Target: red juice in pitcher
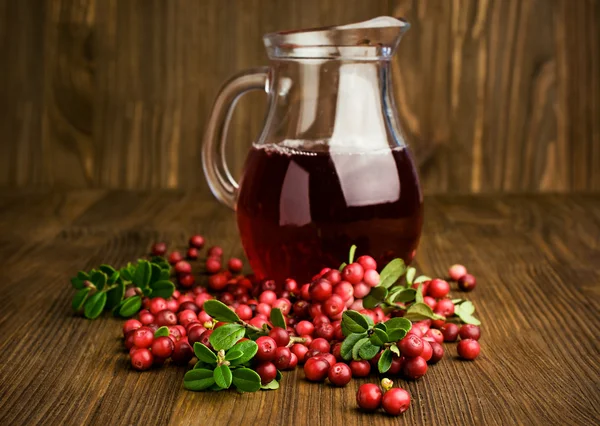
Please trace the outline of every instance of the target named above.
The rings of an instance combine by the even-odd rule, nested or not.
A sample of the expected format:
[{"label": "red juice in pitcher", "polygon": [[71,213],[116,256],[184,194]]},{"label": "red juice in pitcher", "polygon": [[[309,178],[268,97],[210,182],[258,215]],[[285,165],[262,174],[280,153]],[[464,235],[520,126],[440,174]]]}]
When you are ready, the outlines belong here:
[{"label": "red juice in pitcher", "polygon": [[368,253],[380,263],[396,257],[403,258],[407,263],[411,261],[419,241],[423,217],[423,200],[412,155],[406,147],[390,148],[364,152],[338,152],[325,144],[315,150],[301,150],[279,145],[253,146],[246,160],[241,189],[237,202],[237,219],[243,245],[251,266],[258,278],[272,278],[280,282],[289,277],[296,279],[301,284],[307,281],[323,267],[337,267],[347,260],[350,245],[357,245],[357,256]]}]

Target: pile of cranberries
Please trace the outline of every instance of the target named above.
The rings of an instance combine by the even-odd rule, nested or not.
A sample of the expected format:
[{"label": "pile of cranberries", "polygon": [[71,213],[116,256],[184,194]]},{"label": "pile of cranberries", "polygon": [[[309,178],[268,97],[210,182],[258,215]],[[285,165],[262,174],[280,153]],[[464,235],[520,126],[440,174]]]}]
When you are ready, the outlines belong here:
[{"label": "pile of cranberries", "polygon": [[[206,240],[200,234],[190,237],[185,259],[179,251],[167,252],[167,244],[157,243],[152,246],[151,255],[165,257],[173,267],[180,290],[167,300],[159,297],[145,300],[137,319],[128,319],[123,326],[125,348],[129,350],[132,368],[142,370],[162,365],[169,359],[175,364],[186,365],[194,358],[193,344],[198,341],[211,348],[209,338],[214,329],[222,325],[211,318],[202,308],[206,300],[216,298],[233,309],[242,320],[258,328],[266,324],[270,327],[269,335],[257,338],[258,350],[253,360],[253,368],[260,376],[263,385],[275,380],[278,370],[290,370],[302,364],[306,380],[317,382],[329,381],[333,386],[345,386],[355,377],[367,377],[376,370],[381,353],[371,360],[343,360],[340,353],[343,340],[341,321],[344,311],[352,309],[370,317],[374,323],[385,321],[398,312],[385,313],[382,308],[364,309],[362,300],[379,282],[376,260],[369,256],[362,256],[341,270],[325,268],[312,278],[311,282],[300,285],[293,279],[288,279],[279,286],[273,280],[257,280],[254,276],[242,274],[243,264],[239,258],[231,258],[224,262],[222,248],[215,246],[209,248],[203,262],[198,261]],[[408,334],[396,344],[401,355],[393,355],[391,366],[385,376],[401,376],[412,381],[426,375],[428,367],[440,361],[444,355],[443,342],[458,342],[457,351],[461,358],[472,361],[479,355],[480,328],[473,325],[459,325],[441,320],[422,320],[414,323]],[[389,414],[398,415],[407,410],[410,403],[410,394],[401,388],[390,388],[384,394],[376,384],[363,384],[358,391],[357,402],[360,408],[370,412],[381,407]],[[450,317],[454,312],[454,304],[449,297],[450,287],[448,281],[436,278],[422,283],[423,301],[439,315]],[[471,291],[475,286],[475,278],[461,265],[453,265],[449,270],[450,279],[457,282],[461,289]],[[279,308],[286,319],[287,329],[271,326],[269,318],[272,308]],[[161,327],[167,327],[168,335],[155,338],[155,331]],[[206,286],[195,286],[196,279],[206,281]],[[191,261],[200,263],[194,272]]]}]

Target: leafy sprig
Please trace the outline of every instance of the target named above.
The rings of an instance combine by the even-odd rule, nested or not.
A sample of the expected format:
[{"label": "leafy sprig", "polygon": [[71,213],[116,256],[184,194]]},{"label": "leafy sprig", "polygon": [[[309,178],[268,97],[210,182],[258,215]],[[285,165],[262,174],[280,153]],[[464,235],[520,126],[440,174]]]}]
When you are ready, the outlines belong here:
[{"label": "leafy sprig", "polygon": [[[149,261],[142,259],[138,260],[136,264],[129,263],[119,270],[109,265],[103,265],[88,272],[82,271],[78,272],[76,276],[71,279],[71,284],[77,291],[72,301],[72,307],[75,312],[82,313],[87,319],[96,319],[103,311],[111,310],[117,315],[124,317],[131,317],[141,309],[142,301],[142,296],[170,298],[176,286],[169,280],[171,268],[164,258],[157,257]],[[136,288],[136,295],[124,299],[127,286],[132,286]]]}]

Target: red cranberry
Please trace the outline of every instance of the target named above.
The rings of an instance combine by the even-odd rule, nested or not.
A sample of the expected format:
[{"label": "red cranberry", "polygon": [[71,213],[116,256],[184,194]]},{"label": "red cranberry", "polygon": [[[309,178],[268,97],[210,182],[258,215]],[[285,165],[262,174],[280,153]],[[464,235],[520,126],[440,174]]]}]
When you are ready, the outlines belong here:
[{"label": "red cranberry", "polygon": [[223,249],[219,246],[214,246],[209,248],[207,253],[209,257],[213,257],[211,256],[217,257],[221,257],[223,254]]},{"label": "red cranberry", "polygon": [[177,318],[179,323],[184,326],[188,325],[190,322],[194,322],[198,320],[197,316],[193,310],[185,310],[180,312],[179,311]]},{"label": "red cranberry", "polygon": [[166,254],[167,248],[166,243],[162,242],[158,242],[154,244],[153,245],[151,249],[151,254],[154,256],[163,256]]},{"label": "red cranberry", "polygon": [[371,366],[369,362],[365,360],[354,360],[350,362],[350,368],[352,372],[352,377],[366,377],[370,374]]},{"label": "red cranberry", "polygon": [[326,300],[323,304],[323,311],[328,317],[333,317],[339,314],[344,310],[345,306],[344,302],[340,296],[334,294]]},{"label": "red cranberry", "polygon": [[441,320],[432,320],[432,322],[431,327],[434,328],[439,329],[445,324],[445,320],[443,319],[439,319]]},{"label": "red cranberry", "polygon": [[218,274],[211,275],[208,279],[208,286],[213,290],[218,291],[222,291],[227,285],[227,278],[224,274],[220,273],[216,273]]},{"label": "red cranberry", "polygon": [[133,343],[136,347],[141,348],[149,348],[151,345],[154,338],[154,332],[149,328],[144,326],[133,331]]},{"label": "red cranberry", "polygon": [[167,301],[167,310],[174,312],[177,312],[179,307],[179,301],[173,298],[169,298]]},{"label": "red cranberry", "polygon": [[221,262],[219,258],[215,257],[208,257],[206,260],[205,268],[207,273],[212,274],[214,274],[220,271],[221,267]]},{"label": "red cranberry", "polygon": [[461,339],[468,339],[479,340],[481,334],[480,327],[470,324],[466,324],[461,326],[458,332],[460,336]]},{"label": "red cranberry", "polygon": [[459,331],[459,327],[455,324],[451,323],[446,323],[445,325],[440,328],[440,330],[442,333],[445,342],[455,342],[457,339]]},{"label": "red cranberry", "polygon": [[124,342],[125,348],[129,350],[135,347],[133,340],[134,334],[136,330],[132,330],[125,335],[125,340]]},{"label": "red cranberry", "polygon": [[371,288],[367,284],[363,282],[359,282],[358,284],[354,285],[353,290],[353,294],[355,298],[363,298],[367,296],[371,290]]},{"label": "red cranberry", "polygon": [[293,308],[293,313],[297,316],[302,318],[303,317],[307,317],[309,314],[310,303],[304,300],[299,300],[294,303]]},{"label": "red cranberry", "polygon": [[195,278],[193,275],[189,274],[187,275],[180,275],[178,278],[178,282],[182,287],[187,288],[191,288],[195,283]]},{"label": "red cranberry", "polygon": [[176,325],[178,321],[177,320],[177,316],[171,311],[166,309],[157,313],[156,317],[155,317],[157,326],[161,326]]},{"label": "red cranberry", "polygon": [[268,322],[266,319],[258,317],[254,317],[254,318],[247,322],[251,325],[258,328],[263,328],[264,325],[269,323]]},{"label": "red cranberry", "polygon": [[285,282],[284,285],[284,289],[289,292],[291,293],[295,293],[298,292],[299,287],[296,281],[292,279],[288,278]]},{"label": "red cranberry", "polygon": [[422,357],[418,356],[417,357],[405,359],[403,365],[403,372],[405,376],[409,379],[416,380],[426,374],[427,370],[427,363]]},{"label": "red cranberry", "polygon": [[369,383],[370,384],[364,384],[360,386],[356,397],[358,406],[362,409],[366,411],[373,411],[377,409],[381,404],[382,397],[382,393],[378,385],[373,384]]},{"label": "red cranberry", "polygon": [[476,286],[476,280],[474,276],[470,274],[467,274],[463,276],[458,280],[458,286],[461,291],[469,292],[473,290]]},{"label": "red cranberry", "polygon": [[186,310],[190,310],[197,314],[200,312],[200,309],[194,302],[190,301],[185,301],[187,302],[180,303],[178,309],[179,312],[182,312]]},{"label": "red cranberry", "polygon": [[402,354],[403,355],[409,357],[416,357],[420,355],[423,351],[423,342],[420,337],[414,334],[409,334],[401,340],[398,344],[398,346]]},{"label": "red cranberry", "polygon": [[308,352],[308,348],[305,346],[297,343],[291,346],[291,352],[297,356],[299,364],[300,363],[304,363],[306,354]]},{"label": "red cranberry", "polygon": [[139,348],[135,352],[131,354],[131,364],[134,369],[141,371],[147,370],[151,367],[153,362],[153,358],[152,354],[149,350],[144,348]]},{"label": "red cranberry", "polygon": [[139,317],[140,322],[144,325],[148,325],[154,323],[154,315],[153,315],[148,311],[147,310],[144,312],[140,312]]},{"label": "red cranberry", "polygon": [[277,300],[277,296],[275,292],[270,290],[268,290],[261,293],[258,299],[259,302],[271,305]]},{"label": "red cranberry", "polygon": [[333,338],[334,332],[334,326],[329,323],[324,323],[322,324],[321,324],[315,328],[315,336],[318,338],[322,338],[330,342]]},{"label": "red cranberry", "polygon": [[315,316],[314,317],[312,322],[315,327],[317,327],[323,324],[330,324],[331,322],[329,318],[325,315],[323,314],[319,314]]},{"label": "red cranberry", "polygon": [[392,361],[389,369],[386,374],[393,375],[397,375],[401,372],[404,362],[406,358],[404,357],[399,357],[394,354],[392,357]]},{"label": "red cranberry", "polygon": [[255,357],[258,361],[272,361],[275,356],[275,351],[277,347],[276,341],[272,338],[268,336],[260,336],[256,341],[258,346],[258,350]]},{"label": "red cranberry", "polygon": [[311,283],[310,290],[310,296],[311,300],[315,301],[322,302],[326,301],[332,294],[332,286],[330,282],[325,279],[320,279],[312,284]]},{"label": "red cranberry", "polygon": [[309,301],[310,299],[310,284],[307,283],[307,284],[302,285],[300,289],[300,295],[303,300]]},{"label": "red cranberry", "polygon": [[449,276],[451,280],[456,281],[457,281],[462,277],[467,274],[467,269],[465,266],[458,264],[454,264],[449,268],[448,273]]},{"label": "red cranberry", "polygon": [[156,315],[161,311],[167,309],[167,303],[165,299],[161,297],[157,297],[150,300],[150,304],[149,308],[150,312],[154,315]]},{"label": "red cranberry", "polygon": [[333,385],[341,387],[347,385],[351,381],[352,377],[352,373],[350,367],[344,363],[337,363],[330,367],[328,373],[328,377],[330,381]]},{"label": "red cranberry", "polygon": [[190,248],[202,249],[205,243],[205,239],[200,235],[194,235],[189,238],[189,239],[188,243]]},{"label": "red cranberry", "polygon": [[442,299],[437,302],[437,305],[434,311],[436,314],[441,315],[447,317],[449,317],[453,315],[455,310],[454,305],[450,299]]},{"label": "red cranberry", "polygon": [[290,313],[292,306],[291,302],[288,299],[284,298],[279,298],[273,303],[272,307],[280,309],[283,315],[287,315]]},{"label": "red cranberry", "polygon": [[213,332],[213,330],[212,329],[208,329],[201,334],[199,342],[206,346],[210,349],[212,349],[212,346],[210,342],[210,337]]},{"label": "red cranberry", "polygon": [[243,261],[238,258],[231,258],[228,263],[228,269],[233,273],[240,273],[243,267]]},{"label": "red cranberry", "polygon": [[444,350],[442,345],[438,343],[434,342],[430,342],[429,344],[431,345],[432,351],[432,356],[428,363],[432,365],[437,363],[438,362],[443,358],[444,354]]},{"label": "red cranberry", "polygon": [[309,335],[302,335],[300,336],[303,340],[304,339],[303,345],[307,347],[309,347],[313,340],[313,337]]},{"label": "red cranberry", "polygon": [[346,302],[351,299],[354,295],[354,287],[350,283],[346,281],[342,281],[334,287],[333,292],[333,294],[338,296],[345,302]]},{"label": "red cranberry", "polygon": [[325,339],[320,337],[315,339],[310,343],[309,348],[309,349],[313,350],[317,350],[320,352],[325,353],[329,353],[330,349],[330,343]]},{"label": "red cranberry", "polygon": [[244,304],[240,304],[236,309],[235,311],[236,313],[242,320],[246,321],[252,318],[253,314],[252,310],[248,305]]},{"label": "red cranberry", "polygon": [[394,388],[389,390],[384,394],[382,399],[381,404],[384,410],[388,414],[397,416],[408,410],[411,401],[410,394],[406,390],[399,388]]},{"label": "red cranberry", "polygon": [[289,370],[293,370],[297,365],[299,361],[297,356],[292,352],[290,357],[290,361],[287,368],[285,369]]},{"label": "red cranberry", "polygon": [[477,340],[470,339],[463,339],[465,340],[460,340],[457,346],[458,355],[462,358],[466,360],[473,360],[479,355],[480,351],[480,346]]},{"label": "red cranberry", "polygon": [[299,335],[312,335],[315,329],[314,325],[311,322],[304,320],[298,323],[295,327],[296,333]]},{"label": "red cranberry", "polygon": [[331,349],[332,354],[336,360],[336,361],[341,362],[343,362],[343,359],[341,353],[341,347],[342,343],[340,342],[334,344],[332,350]]},{"label": "red cranberry", "polygon": [[431,345],[429,341],[423,340],[424,349],[420,356],[428,362],[432,357],[433,353],[433,350]]},{"label": "red cranberry", "polygon": [[330,368],[330,364],[324,359],[319,357],[314,357],[307,359],[304,365],[304,371],[306,379],[313,381],[319,382],[324,380],[327,376]]},{"label": "red cranberry", "polygon": [[322,353],[316,356],[322,358],[327,361],[330,366],[333,366],[337,361],[334,355],[330,353]]},{"label": "red cranberry", "polygon": [[354,285],[360,283],[363,279],[364,274],[364,270],[362,266],[358,263],[352,263],[346,266],[345,266],[342,272],[342,278],[347,281]]},{"label": "red cranberry", "polygon": [[432,297],[438,299],[443,298],[447,296],[450,290],[450,286],[447,281],[437,278],[430,281],[427,291],[427,294]]},{"label": "red cranberry", "polygon": [[260,284],[260,289],[262,292],[269,291],[275,291],[277,288],[276,282],[273,280],[263,280]]},{"label": "red cranberry", "polygon": [[437,329],[432,329],[428,330],[424,337],[424,339],[429,341],[432,342],[440,343],[440,344],[444,341],[444,337],[441,331]]},{"label": "red cranberry", "polygon": [[194,298],[194,303],[200,308],[202,308],[205,301],[208,300],[212,299],[212,296],[208,293],[204,293],[197,295],[195,299]]},{"label": "red cranberry", "polygon": [[174,265],[183,260],[183,257],[180,252],[177,251],[171,252],[168,257],[168,262],[172,265]]},{"label": "red cranberry", "polygon": [[254,368],[261,378],[261,384],[265,385],[271,382],[276,378],[277,372],[277,368],[272,362],[266,361],[259,364]]},{"label": "red cranberry", "polygon": [[174,349],[174,345],[171,339],[165,336],[162,336],[155,339],[151,345],[151,349],[152,353],[155,357],[166,358],[170,357]]},{"label": "red cranberry", "polygon": [[423,299],[423,302],[429,306],[434,311],[437,305],[437,302],[433,297],[429,296],[425,296]]},{"label": "red cranberry", "polygon": [[372,269],[364,272],[364,276],[363,280],[365,284],[366,284],[370,287],[375,287],[379,284],[380,278],[379,274],[376,270]]},{"label": "red cranberry", "polygon": [[219,300],[225,304],[231,306],[234,302],[234,297],[231,293],[227,292],[225,292],[220,295]]},{"label": "red cranberry", "polygon": [[360,256],[356,261],[362,266],[365,271],[370,270],[376,270],[377,268],[377,264],[375,260],[375,259],[370,256],[364,255],[365,256]]},{"label": "red cranberry", "polygon": [[269,333],[269,337],[271,337],[276,343],[278,347],[280,347],[287,346],[290,341],[290,336],[288,332],[284,329],[279,327],[274,327]]},{"label": "red cranberry", "polygon": [[191,346],[185,338],[182,339],[175,343],[173,352],[171,357],[174,363],[182,365],[182,364],[186,364],[193,358],[194,354],[193,350]]},{"label": "red cranberry", "polygon": [[265,316],[265,318],[268,318],[272,309],[270,305],[266,303],[259,303],[256,308],[256,312]]},{"label": "red cranberry", "polygon": [[128,334],[127,333],[131,331],[136,330],[143,326],[143,324],[139,321],[135,319],[129,319],[124,323],[123,328],[123,332],[124,336]]},{"label": "red cranberry", "polygon": [[278,370],[283,370],[287,369],[290,363],[291,359],[291,352],[289,348],[285,347],[278,347],[275,351],[274,363]]},{"label": "red cranberry", "polygon": [[317,302],[310,304],[309,311],[309,315],[312,319],[320,315],[323,315],[323,317],[328,318],[323,314],[322,309],[322,304],[320,303],[315,303]]},{"label": "red cranberry", "polygon": [[193,347],[194,343],[198,342],[202,343],[202,338],[203,334],[207,331],[203,326],[197,326],[190,329],[189,328],[188,335],[188,341]]},{"label": "red cranberry", "polygon": [[334,330],[333,340],[334,339],[339,341],[343,341],[345,338],[342,328],[341,324],[341,320],[339,320],[332,323]]},{"label": "red cranberry", "polygon": [[188,260],[197,260],[199,255],[198,253],[198,249],[191,247],[193,248],[188,248],[186,256]]},{"label": "red cranberry", "polygon": [[327,273],[323,275],[323,278],[330,282],[333,286],[334,286],[340,282],[341,282],[341,273],[336,269],[332,269],[327,272]]},{"label": "red cranberry", "polygon": [[309,349],[305,355],[305,361],[306,361],[311,358],[323,355],[323,353],[315,349]]}]

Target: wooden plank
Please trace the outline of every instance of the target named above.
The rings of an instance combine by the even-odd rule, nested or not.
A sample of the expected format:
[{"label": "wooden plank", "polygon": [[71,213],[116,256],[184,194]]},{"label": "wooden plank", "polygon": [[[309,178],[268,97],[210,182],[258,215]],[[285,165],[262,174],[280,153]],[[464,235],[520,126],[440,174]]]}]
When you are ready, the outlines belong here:
[{"label": "wooden plank", "polygon": [[5,260],[0,283],[4,306],[0,313],[0,424],[250,424],[265,422],[276,424],[361,424],[488,424],[591,425],[600,422],[599,366],[597,362],[599,329],[600,199],[599,195],[449,196],[426,197],[426,228],[415,262],[420,272],[442,276],[450,263],[463,262],[478,278],[478,288],[467,297],[475,302],[483,323],[482,354],[474,363],[456,360],[455,344],[445,344],[448,355],[419,382],[396,381],[413,395],[412,407],[400,418],[358,412],[354,397],[359,384],[380,380],[375,376],[353,381],[344,389],[305,382],[301,368],[285,374],[280,390],[241,395],[234,392],[196,393],[182,389],[182,378],[186,368],[169,365],[143,373],[132,371],[120,339],[122,322],[107,315],[93,322],[72,316],[70,309],[71,288],[67,279],[78,270],[105,262],[120,265],[143,255],[153,241],[164,240],[172,247],[183,247],[190,232],[203,232],[209,244],[222,244],[226,256],[242,255],[233,214],[203,192],[171,192],[83,191],[58,194],[0,192],[0,235],[11,236],[0,243],[0,257]]}]

